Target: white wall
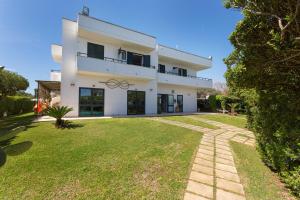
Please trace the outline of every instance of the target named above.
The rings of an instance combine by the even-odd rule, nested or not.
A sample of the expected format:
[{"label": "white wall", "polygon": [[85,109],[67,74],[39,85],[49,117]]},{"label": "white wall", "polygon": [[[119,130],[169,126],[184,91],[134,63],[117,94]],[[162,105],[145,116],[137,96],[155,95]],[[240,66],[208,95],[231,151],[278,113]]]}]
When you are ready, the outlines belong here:
[{"label": "white wall", "polygon": [[59,71],[51,71],[50,74],[50,81],[61,81],[61,72]]},{"label": "white wall", "polygon": [[[189,88],[185,87],[175,86],[164,84],[158,84],[158,90],[157,88],[158,94],[173,94],[175,99],[177,100],[177,95],[183,95],[183,112],[197,112],[197,89],[195,88]],[[176,104],[175,103],[174,108],[176,108]],[[174,90],[174,94],[173,92]]]},{"label": "white wall", "polygon": [[125,28],[100,20],[90,17],[82,15],[79,15],[78,18],[79,34],[81,35],[85,34],[81,32],[89,32],[89,34],[97,34],[100,36],[104,36],[112,38],[119,40],[128,42],[147,47],[148,48],[154,49],[156,45],[156,38],[142,33]]},{"label": "white wall", "polygon": [[[104,83],[99,83],[99,81],[104,82],[110,79],[101,76],[81,75],[77,75],[77,80],[75,81],[75,85],[72,89],[72,94],[68,93],[69,98],[73,98],[73,102],[68,106],[72,106],[74,110],[69,116],[78,116],[79,108],[79,88],[82,87],[95,88],[99,88],[104,89],[105,93],[104,106],[104,116],[121,115],[127,115],[127,90],[119,88],[111,89],[107,87]],[[145,114],[155,114],[157,109],[157,104],[156,102],[157,98],[157,94],[156,81],[144,81],[128,79],[115,79],[119,81],[125,80],[129,83],[132,84],[128,90],[145,91],[146,97],[146,101]]]},{"label": "white wall", "polygon": [[[76,82],[77,67],[76,66],[77,42],[77,23],[69,20],[63,19],[62,30],[62,51],[61,82],[61,105],[69,106],[75,108],[78,106],[78,96],[76,88],[70,85]],[[77,116],[77,113],[75,109],[74,111],[70,112],[69,115],[76,116]]]}]

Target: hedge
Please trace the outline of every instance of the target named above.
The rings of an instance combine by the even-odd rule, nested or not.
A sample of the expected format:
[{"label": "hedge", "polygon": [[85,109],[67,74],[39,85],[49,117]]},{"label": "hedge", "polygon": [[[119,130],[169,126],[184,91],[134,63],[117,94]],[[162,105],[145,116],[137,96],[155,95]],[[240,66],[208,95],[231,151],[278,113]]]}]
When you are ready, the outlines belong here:
[{"label": "hedge", "polygon": [[34,101],[31,101],[31,99],[27,97],[17,96],[9,96],[0,100],[0,118],[4,116],[4,113],[7,113],[7,116],[12,115],[30,112],[33,111],[34,103]]}]

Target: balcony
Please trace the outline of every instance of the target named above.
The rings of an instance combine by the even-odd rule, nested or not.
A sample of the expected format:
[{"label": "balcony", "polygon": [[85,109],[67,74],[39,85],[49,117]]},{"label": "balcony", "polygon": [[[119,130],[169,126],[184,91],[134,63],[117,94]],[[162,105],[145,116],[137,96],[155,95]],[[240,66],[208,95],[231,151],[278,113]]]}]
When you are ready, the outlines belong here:
[{"label": "balcony", "polygon": [[117,45],[131,48],[149,52],[156,48],[156,38],[152,36],[136,31],[117,25],[101,20],[92,17],[79,14],[78,19],[78,34],[79,36],[90,40],[95,41],[99,40],[105,43],[109,43]]},{"label": "balcony", "polygon": [[145,79],[152,80],[156,78],[156,71],[154,66],[148,67],[133,65],[129,64],[128,65],[126,61],[113,58],[104,57],[104,59],[100,59],[88,57],[85,53],[82,53],[78,52],[77,57],[77,69],[78,73],[85,74],[92,74],[105,76],[110,77],[124,77],[138,79]]},{"label": "balcony", "polygon": [[192,87],[197,88],[212,88],[212,79],[202,78],[203,77],[187,76],[180,76],[177,74],[169,72],[165,73],[162,73],[158,72],[157,75],[158,79],[158,83],[165,84],[175,85],[182,86]]},{"label": "balcony", "polygon": [[159,45],[158,48],[159,61],[162,62],[177,64],[183,66],[188,66],[196,71],[197,71],[209,68],[212,66],[212,59],[196,55],[186,52],[161,45]]}]

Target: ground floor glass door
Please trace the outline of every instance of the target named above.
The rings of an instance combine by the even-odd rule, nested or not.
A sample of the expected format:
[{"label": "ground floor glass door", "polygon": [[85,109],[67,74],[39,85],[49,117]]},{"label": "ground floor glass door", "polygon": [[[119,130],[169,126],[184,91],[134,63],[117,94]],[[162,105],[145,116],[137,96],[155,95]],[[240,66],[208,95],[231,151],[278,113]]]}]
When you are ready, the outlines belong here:
[{"label": "ground floor glass door", "polygon": [[177,95],[177,106],[176,111],[179,112],[183,112],[183,95]]},{"label": "ground floor glass door", "polygon": [[104,89],[90,88],[79,88],[79,116],[103,116],[104,114]]},{"label": "ground floor glass door", "polygon": [[131,90],[127,91],[127,113],[128,115],[132,115],[145,114],[145,92],[143,91],[129,91]]},{"label": "ground floor glass door", "polygon": [[170,113],[174,112],[174,96],[172,95],[168,95],[168,112]]}]

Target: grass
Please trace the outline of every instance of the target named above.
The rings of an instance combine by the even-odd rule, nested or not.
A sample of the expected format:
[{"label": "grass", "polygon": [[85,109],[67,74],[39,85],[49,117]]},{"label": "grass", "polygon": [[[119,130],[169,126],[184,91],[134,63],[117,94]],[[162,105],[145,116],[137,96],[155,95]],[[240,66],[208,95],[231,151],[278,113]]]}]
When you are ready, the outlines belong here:
[{"label": "grass", "polygon": [[247,120],[245,116],[244,115],[238,116],[233,116],[225,114],[206,114],[202,115],[194,115],[198,117],[207,119],[212,120],[226,124],[232,125],[241,128],[246,128],[247,122]]},{"label": "grass", "polygon": [[271,172],[269,168],[261,161],[259,153],[252,147],[241,144],[232,141],[231,145],[234,151],[234,154],[236,166],[239,173],[240,178],[245,190],[247,200],[268,200],[273,199],[271,200],[293,199],[286,191],[286,190],[280,182],[278,177],[275,173]]},{"label": "grass", "polygon": [[219,129],[219,128],[213,125],[208,124],[204,122],[199,121],[195,119],[190,118],[183,116],[170,116],[166,117],[162,117],[169,120],[172,120],[177,121],[193,125],[200,126],[206,128],[215,129]]},{"label": "grass", "polygon": [[24,114],[7,117],[7,118],[0,119],[0,134],[7,131],[17,127],[19,126],[28,125],[32,122],[35,116],[34,117],[34,113],[28,113]]},{"label": "grass", "polygon": [[[33,123],[12,142],[16,143],[22,141],[30,141],[34,144],[29,150],[18,156],[9,156],[7,162],[0,170],[0,199],[131,199],[182,199],[186,185],[192,156],[199,143],[201,135],[197,132],[141,118],[131,118],[123,119],[116,119],[89,120],[75,121],[77,128],[59,130],[54,128],[53,124],[49,122]],[[9,122],[1,121],[1,128],[11,126]],[[12,117],[10,123],[14,124]],[[15,121],[20,121],[18,116]]]}]

